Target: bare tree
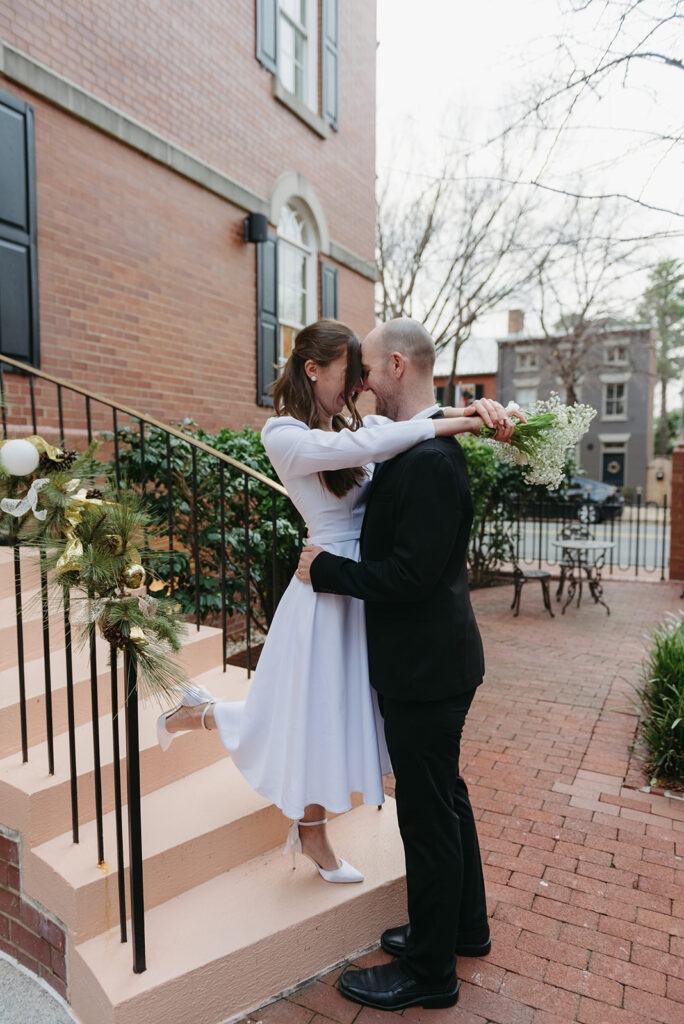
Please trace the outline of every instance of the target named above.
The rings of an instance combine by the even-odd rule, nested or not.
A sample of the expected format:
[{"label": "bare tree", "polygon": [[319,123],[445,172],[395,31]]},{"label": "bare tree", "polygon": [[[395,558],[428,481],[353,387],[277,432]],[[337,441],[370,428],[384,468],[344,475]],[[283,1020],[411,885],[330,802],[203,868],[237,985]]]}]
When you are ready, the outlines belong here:
[{"label": "bare tree", "polygon": [[462,345],[470,336],[476,321],[499,307],[535,278],[548,255],[548,242],[540,243],[535,223],[535,207],[538,200],[510,174],[504,148],[494,174],[471,174],[468,162],[448,157],[437,176],[408,176],[400,189],[391,173],[383,183],[379,194],[377,221],[377,261],[380,277],[377,312],[381,321],[404,315],[420,320],[433,336],[438,351],[450,348],[451,368],[445,392],[446,402],[454,402],[457,356]]},{"label": "bare tree", "polygon": [[609,327],[626,326],[630,311],[624,307],[625,279],[642,271],[645,255],[644,238],[621,235],[619,228],[622,220],[620,204],[605,202],[599,205],[589,205],[578,198],[569,201],[560,220],[548,259],[538,268],[534,290],[530,291],[531,306],[539,321],[542,341],[537,344],[541,360],[561,382],[569,404],[577,401],[579,385],[583,377],[598,370],[604,360],[598,337]]},{"label": "bare tree", "polygon": [[[684,30],[684,0],[560,0],[560,4],[584,26],[580,38],[567,33],[558,41],[555,54],[555,71],[547,81],[535,83],[520,112],[507,127],[508,132],[533,124],[550,135],[551,141],[541,162],[532,175],[533,182],[539,188],[593,200],[621,197],[642,208],[684,217],[684,211],[645,198],[645,192],[653,176],[684,141],[680,102],[674,97],[684,81],[678,73],[684,72],[682,41]],[[582,122],[616,84],[626,88],[645,81],[637,72],[648,67],[670,71],[675,77],[664,104],[660,96],[653,95],[653,110],[659,114],[671,109],[670,121],[641,128],[619,126],[621,132],[633,133],[626,149],[611,160],[613,172],[609,181],[595,182],[580,193],[564,187],[549,172],[568,132],[590,130]],[[622,182],[618,166],[621,159],[636,151],[641,152],[652,151],[651,169],[640,189]]]}]

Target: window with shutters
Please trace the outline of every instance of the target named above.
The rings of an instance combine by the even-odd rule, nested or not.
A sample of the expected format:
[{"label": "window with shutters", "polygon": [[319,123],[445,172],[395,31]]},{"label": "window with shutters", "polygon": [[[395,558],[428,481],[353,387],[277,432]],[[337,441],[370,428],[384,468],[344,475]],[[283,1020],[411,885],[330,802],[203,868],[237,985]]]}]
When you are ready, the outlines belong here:
[{"label": "window with shutters", "polygon": [[278,230],[278,309],[279,331],[278,362],[282,366],[291,353],[296,333],[304,326],[317,318],[317,305],[315,235],[313,227],[304,209],[291,202],[282,208]]},{"label": "window with shutters", "polygon": [[[322,16],[319,23],[319,0],[257,0],[257,59],[275,75],[285,93],[314,114],[313,122],[320,134],[326,135],[326,122],[334,128],[338,127],[339,0],[322,0]],[[321,57],[321,94],[319,99],[319,73],[318,62],[319,48]],[[278,93],[278,98],[285,102],[287,98]],[[297,103],[293,107],[297,113]]]},{"label": "window with shutters", "polygon": [[0,91],[0,353],[34,365],[39,365],[39,348],[35,163],[33,110],[29,105]]}]

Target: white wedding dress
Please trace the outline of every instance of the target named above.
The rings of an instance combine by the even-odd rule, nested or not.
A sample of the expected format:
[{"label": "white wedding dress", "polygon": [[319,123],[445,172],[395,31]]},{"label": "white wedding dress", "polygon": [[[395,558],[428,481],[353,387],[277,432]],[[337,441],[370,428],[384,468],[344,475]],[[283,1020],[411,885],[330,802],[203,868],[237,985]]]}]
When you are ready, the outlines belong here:
[{"label": "white wedding dress", "polygon": [[[378,805],[384,802],[382,775],[391,771],[376,696],[369,683],[363,601],[349,597],[317,593],[294,576],[278,605],[245,702],[216,703],[213,711],[220,736],[233,761],[253,788],[276,805],[291,819],[301,819],[308,804],[320,804],[333,813],[351,809],[351,793],[361,793],[366,804]],[[434,420],[420,419],[396,423],[372,415],[358,431],[331,432],[311,429],[292,417],[271,417],[263,428],[262,439],[271,462],[308,527],[309,542],[356,561],[359,557],[359,539],[373,463],[384,461],[422,441],[434,437]],[[368,478],[339,499],[321,484],[320,471],[366,465]]]}]

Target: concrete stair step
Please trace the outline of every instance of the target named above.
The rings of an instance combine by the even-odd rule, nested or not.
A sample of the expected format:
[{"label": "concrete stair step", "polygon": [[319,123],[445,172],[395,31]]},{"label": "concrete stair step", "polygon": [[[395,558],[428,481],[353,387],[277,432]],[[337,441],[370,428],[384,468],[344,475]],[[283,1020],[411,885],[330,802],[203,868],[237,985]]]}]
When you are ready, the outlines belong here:
[{"label": "concrete stair step", "polygon": [[[286,826],[280,810],[252,790],[228,756],[216,763],[145,795],[141,802],[146,908],[152,908],[285,842]],[[115,815],[113,811],[103,818],[106,864],[96,865],[96,825],[92,820],[82,828],[79,845],[73,844],[70,831],[34,848],[25,860],[25,883],[33,898],[49,907],[67,927],[75,942],[83,941],[111,927],[118,919],[118,875],[116,861]],[[128,847],[127,808],[123,806],[124,862],[128,887]],[[204,735],[196,735],[196,742],[203,742]]]},{"label": "concrete stair step", "polygon": [[[0,760],[0,804],[3,824],[20,831],[30,848],[63,834],[71,821],[68,733],[62,732],[54,736],[55,774],[51,777],[47,771],[47,744],[42,742],[30,748],[28,763],[22,764],[20,751]],[[217,733],[202,734],[201,743],[194,733],[181,734],[165,753],[157,743],[156,722],[161,709],[155,702],[147,701],[140,704],[140,753],[142,790],[144,795],[224,758],[225,750]],[[79,818],[82,824],[91,821],[95,814],[94,785],[94,759],[91,722],[86,722],[75,729],[79,800]],[[112,716],[108,711],[99,717],[102,775],[103,809],[106,814],[114,808],[114,778],[112,768]],[[225,674],[219,668],[197,675],[197,681],[209,681],[216,695],[233,700],[245,699],[248,688],[245,671],[229,665]],[[125,751],[124,722],[120,721],[121,750]],[[220,652],[220,632],[211,630],[217,636]],[[120,763],[125,773],[125,756]]]},{"label": "concrete stair step", "polygon": [[120,944],[118,926],[73,947],[70,959],[70,991],[74,1013],[86,1024],[214,1024],[242,1016],[274,997],[377,941],[382,929],[406,918],[403,850],[398,835],[394,802],[388,799],[382,811],[362,805],[331,823],[331,836],[337,851],[367,876],[364,884],[325,884],[309,861],[299,857],[297,871],[291,871],[291,862],[276,849],[260,855],[146,912],[147,971],[133,974],[130,943]]},{"label": "concrete stair step", "polygon": [[[21,749],[21,740],[19,706],[19,679],[15,653],[12,666],[0,671],[0,750],[6,758]],[[197,675],[221,663],[221,635],[219,630],[203,626],[198,632],[194,626],[188,626],[180,659],[189,675]],[[25,685],[27,702],[27,734],[30,747],[39,744],[46,736],[44,665],[41,646],[41,656],[25,662]],[[59,643],[53,641],[50,660],[53,713],[53,730],[56,735],[68,729],[66,689],[66,657],[63,634],[51,634]],[[78,646],[75,637],[72,649],[75,719],[77,726],[91,720],[89,647]],[[96,645],[99,705],[100,709],[110,709],[110,693],[109,645],[97,635]],[[123,695],[123,678],[122,659],[119,655],[119,692]]]},{"label": "concrete stair step", "polygon": [[[39,559],[36,551],[22,548],[20,557],[21,571],[22,593],[37,590],[40,584],[39,569]],[[12,598],[12,607],[14,607],[14,566],[13,549],[8,546],[0,545],[0,599]]]}]

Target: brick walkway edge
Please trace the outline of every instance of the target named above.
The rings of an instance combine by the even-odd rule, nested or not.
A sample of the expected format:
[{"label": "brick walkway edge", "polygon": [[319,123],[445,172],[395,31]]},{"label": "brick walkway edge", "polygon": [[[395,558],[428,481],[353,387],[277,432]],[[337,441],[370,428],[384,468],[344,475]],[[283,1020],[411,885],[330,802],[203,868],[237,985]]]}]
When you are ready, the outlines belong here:
[{"label": "brick walkway edge", "polygon": [[[487,959],[458,961],[461,995],[455,1008],[433,1011],[418,1008],[391,1015],[363,1008],[344,999],[335,988],[339,969],[247,1018],[265,1024],[369,1024],[398,1015],[415,1024],[653,1024],[684,1024],[684,800],[624,786],[636,721],[633,702],[647,632],[669,612],[681,609],[681,583],[610,583],[605,590],[612,614],[588,601],[551,620],[532,586],[525,587],[520,618],[511,615],[512,586],[474,592],[473,601],[485,644],[487,674],[469,716],[464,741],[464,771],[475,807],[485,867],[493,948]],[[378,950],[357,961],[368,964],[388,959]]]}]

